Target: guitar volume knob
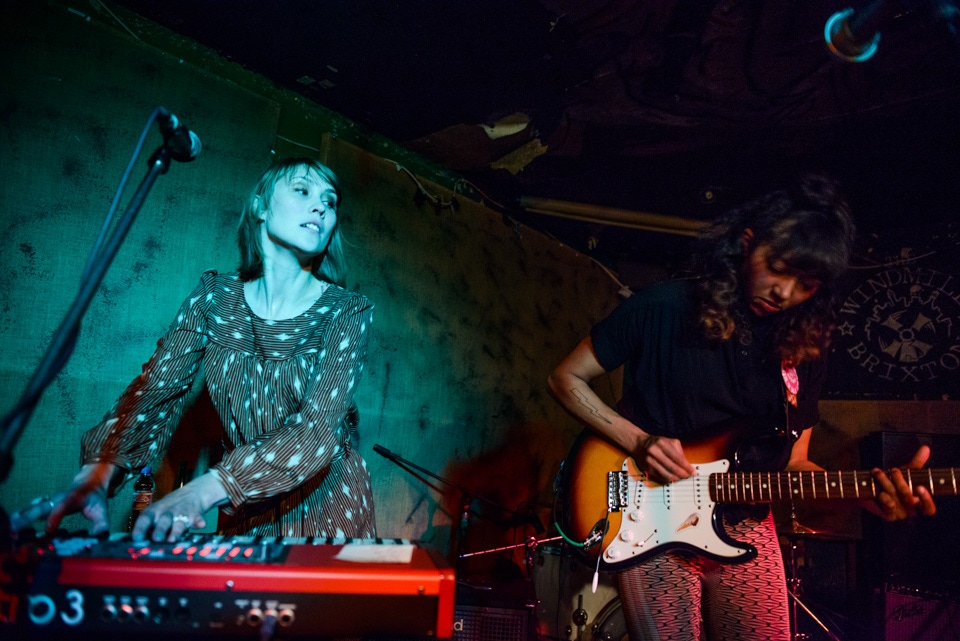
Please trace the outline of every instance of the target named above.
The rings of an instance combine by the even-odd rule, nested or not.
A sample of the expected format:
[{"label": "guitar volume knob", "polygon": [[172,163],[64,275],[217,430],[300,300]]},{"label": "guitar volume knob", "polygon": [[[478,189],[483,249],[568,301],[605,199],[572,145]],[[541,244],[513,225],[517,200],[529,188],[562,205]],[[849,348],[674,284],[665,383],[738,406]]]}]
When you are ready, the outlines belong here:
[{"label": "guitar volume knob", "polygon": [[624,530],[619,535],[620,540],[627,542],[631,542],[634,538],[633,531],[629,530]]},{"label": "guitar volume knob", "polygon": [[641,521],[643,518],[643,514],[637,510],[633,510],[628,513],[628,518],[630,521],[637,522]]}]

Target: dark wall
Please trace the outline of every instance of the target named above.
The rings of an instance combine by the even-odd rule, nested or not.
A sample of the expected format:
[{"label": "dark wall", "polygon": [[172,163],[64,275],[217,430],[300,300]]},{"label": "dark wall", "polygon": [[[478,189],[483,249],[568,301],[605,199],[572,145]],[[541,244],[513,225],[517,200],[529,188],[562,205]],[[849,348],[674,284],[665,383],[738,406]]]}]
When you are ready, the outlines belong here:
[{"label": "dark wall", "polygon": [[[310,155],[323,159],[343,178],[345,196],[342,217],[351,269],[347,285],[371,298],[377,306],[371,353],[356,395],[361,414],[361,449],[371,468],[381,534],[426,540],[446,548],[460,497],[446,487],[409,474],[373,452],[376,442],[425,468],[455,479],[511,507],[531,501],[548,522],[553,474],[578,428],[546,395],[545,378],[552,367],[616,301],[617,285],[607,273],[570,249],[527,228],[506,224],[501,216],[447,188],[451,178],[388,142],[144,21],[117,22],[110,17],[85,16],[53,2],[8,5],[0,16],[0,268],[6,281],[0,291],[0,408],[12,408],[79,287],[80,272],[142,127],[156,105],[168,107],[201,136],[204,151],[192,164],[175,163],[152,191],[87,312],[74,354],[46,393],[16,447],[13,473],[2,489],[2,506],[9,511],[67,484],[77,468],[80,435],[101,417],[146,359],[204,268],[230,270],[236,265],[235,230],[239,208],[257,176],[275,156]],[[158,461],[160,492],[168,491],[181,464],[201,472],[215,454],[216,418],[199,397],[168,457]],[[459,209],[437,209],[414,196],[422,189],[444,201],[458,196]],[[523,536],[529,531],[516,527],[491,532],[492,545]],[[114,529],[124,526],[129,505],[124,498],[111,505]],[[154,125],[147,136],[147,155],[161,142]],[[133,166],[133,184],[145,173],[146,155]],[[67,528],[80,528],[80,519],[69,519]]]},{"label": "dark wall", "polygon": [[826,391],[826,398],[933,400],[960,399],[960,229],[960,225],[944,225],[896,228],[861,238],[839,312],[839,323],[831,350],[831,369]]}]

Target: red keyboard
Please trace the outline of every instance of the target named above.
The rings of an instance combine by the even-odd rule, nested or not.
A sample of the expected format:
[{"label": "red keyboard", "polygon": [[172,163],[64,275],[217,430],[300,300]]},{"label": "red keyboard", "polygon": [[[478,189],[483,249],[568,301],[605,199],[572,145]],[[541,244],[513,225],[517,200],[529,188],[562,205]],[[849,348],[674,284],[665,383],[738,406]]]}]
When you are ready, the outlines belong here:
[{"label": "red keyboard", "polygon": [[[41,540],[4,557],[0,578],[0,629],[26,638],[91,636],[95,638],[169,636],[292,638],[315,637],[451,637],[454,609],[455,573],[438,552],[408,541],[395,539],[360,540],[294,539],[197,535],[173,544],[135,544],[125,535],[108,539],[76,538]],[[344,560],[348,552],[358,560]]]}]

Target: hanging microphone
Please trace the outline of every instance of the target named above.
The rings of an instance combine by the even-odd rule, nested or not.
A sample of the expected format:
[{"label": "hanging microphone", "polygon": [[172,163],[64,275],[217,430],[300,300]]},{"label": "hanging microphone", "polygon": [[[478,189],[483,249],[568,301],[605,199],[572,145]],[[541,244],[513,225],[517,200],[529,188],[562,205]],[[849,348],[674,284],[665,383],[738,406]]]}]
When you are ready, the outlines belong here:
[{"label": "hanging microphone", "polygon": [[201,150],[201,142],[198,136],[187,128],[175,115],[160,106],[157,110],[156,120],[166,145],[172,159],[181,162],[188,162],[194,160],[199,154]]},{"label": "hanging microphone", "polygon": [[864,62],[876,53],[881,35],[879,31],[880,23],[892,13],[892,0],[877,0],[855,12],[853,8],[848,8],[833,14],[825,24],[824,35],[827,46],[834,55],[850,62]]}]

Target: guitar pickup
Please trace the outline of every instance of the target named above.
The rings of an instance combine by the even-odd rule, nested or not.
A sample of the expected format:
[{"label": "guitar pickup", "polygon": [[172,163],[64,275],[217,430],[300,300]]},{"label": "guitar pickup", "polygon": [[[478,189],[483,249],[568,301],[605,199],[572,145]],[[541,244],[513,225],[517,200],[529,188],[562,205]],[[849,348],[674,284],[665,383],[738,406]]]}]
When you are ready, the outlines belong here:
[{"label": "guitar pickup", "polygon": [[607,496],[608,512],[621,512],[628,504],[628,492],[629,474],[624,471],[615,471],[607,473]]}]

